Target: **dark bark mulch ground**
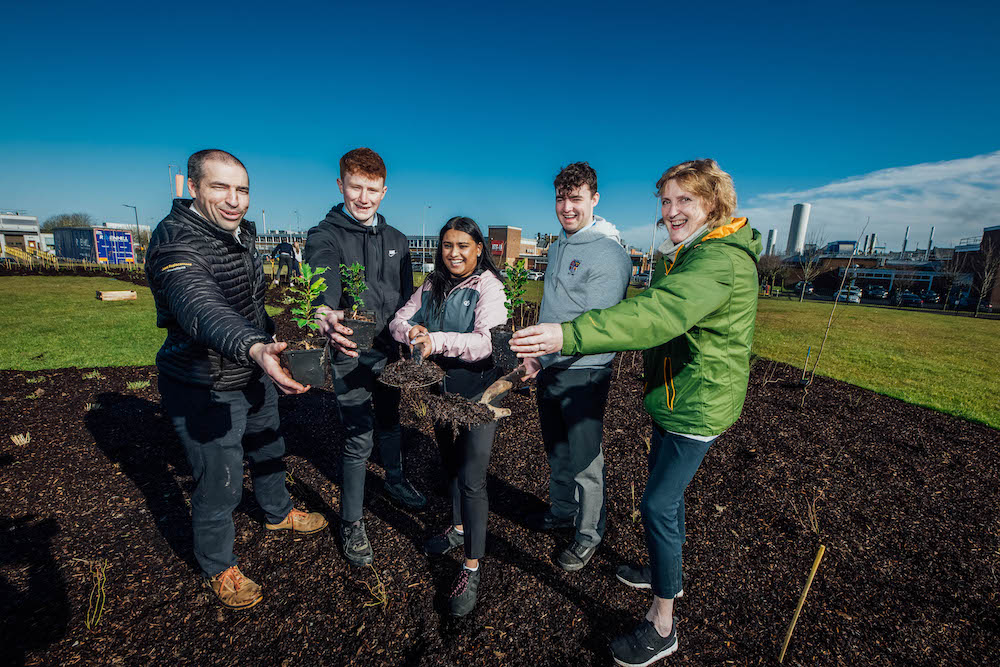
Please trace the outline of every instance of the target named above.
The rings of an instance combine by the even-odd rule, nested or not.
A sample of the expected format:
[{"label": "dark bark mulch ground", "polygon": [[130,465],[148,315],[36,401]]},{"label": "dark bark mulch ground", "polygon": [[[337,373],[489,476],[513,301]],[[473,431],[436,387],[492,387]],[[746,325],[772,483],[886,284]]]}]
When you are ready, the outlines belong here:
[{"label": "dark bark mulch ground", "polygon": [[[431,498],[424,512],[405,511],[385,500],[380,467],[370,465],[365,513],[376,556],[374,569],[353,569],[340,557],[332,532],[308,538],[264,532],[248,481],[244,501],[236,514],[236,548],[245,572],[264,586],[266,600],[246,613],[222,610],[202,587],[193,562],[188,501],[193,483],[183,453],[158,405],[155,368],[99,369],[100,376],[85,380],[83,369],[0,373],[0,499],[0,664],[386,664],[605,665],[609,639],[631,628],[649,604],[649,593],[625,588],[613,577],[617,564],[644,558],[642,529],[633,519],[646,477],[645,455],[650,423],[640,407],[637,356],[628,352],[613,386],[605,423],[609,532],[588,568],[568,575],[552,563],[572,535],[538,535],[524,527],[524,515],[544,508],[548,473],[533,399],[513,394],[505,402],[515,413],[500,423],[489,479],[491,514],[480,602],[475,612],[459,622],[444,615],[443,595],[458,570],[461,554],[430,560],[420,551],[423,538],[445,526],[450,514],[429,416],[417,410],[421,398],[406,392],[402,409],[410,480]],[[793,638],[786,664],[998,664],[1000,539],[996,472],[1000,466],[1000,432],[819,377],[801,408],[796,369],[778,366],[778,383],[763,385],[763,361],[755,370],[743,418],[713,446],[687,494],[686,596],[677,604],[681,649],[667,664],[773,664],[818,544],[828,547]],[[291,488],[299,501],[337,520],[341,428],[332,394],[323,389],[280,399]],[[87,562],[108,561],[104,615],[94,632],[84,628],[91,588]],[[376,572],[386,588],[387,606],[372,604]],[[27,445],[13,444],[10,434],[31,433]]]}]

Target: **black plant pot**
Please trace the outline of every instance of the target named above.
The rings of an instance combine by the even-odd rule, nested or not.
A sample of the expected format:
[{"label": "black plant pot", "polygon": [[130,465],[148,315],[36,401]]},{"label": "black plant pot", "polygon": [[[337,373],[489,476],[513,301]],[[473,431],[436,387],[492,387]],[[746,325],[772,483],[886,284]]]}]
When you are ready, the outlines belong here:
[{"label": "black plant pot", "polygon": [[361,315],[369,319],[349,319],[343,320],[343,324],[352,329],[354,333],[348,338],[357,345],[357,351],[360,352],[366,351],[371,349],[376,333],[376,322],[375,313],[368,311],[362,311]]},{"label": "black plant pot", "polygon": [[506,373],[516,368],[520,361],[514,352],[509,347],[510,342],[513,332],[509,324],[504,324],[491,329],[491,334],[494,363],[505,373]]},{"label": "black plant pot", "polygon": [[322,387],[326,381],[326,374],[324,362],[324,348],[302,350],[286,350],[282,352],[285,363],[294,380],[304,385],[310,385],[314,387]]}]

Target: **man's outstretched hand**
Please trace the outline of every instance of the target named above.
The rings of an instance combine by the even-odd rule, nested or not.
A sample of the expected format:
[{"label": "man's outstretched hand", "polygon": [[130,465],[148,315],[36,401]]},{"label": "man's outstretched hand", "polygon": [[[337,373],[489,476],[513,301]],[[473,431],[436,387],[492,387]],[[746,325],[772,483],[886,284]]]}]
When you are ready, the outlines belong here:
[{"label": "man's outstretched hand", "polygon": [[287,345],[284,341],[273,343],[256,343],[249,349],[249,355],[274,382],[280,391],[285,394],[300,394],[306,392],[311,386],[304,386],[290,377],[280,363],[280,355]]},{"label": "man's outstretched hand", "polygon": [[319,326],[320,334],[327,336],[331,343],[335,347],[342,353],[350,357],[358,357],[359,353],[355,349],[358,345],[345,336],[353,335],[352,329],[340,323],[345,318],[343,310],[334,310],[322,305],[316,310],[315,319]]}]

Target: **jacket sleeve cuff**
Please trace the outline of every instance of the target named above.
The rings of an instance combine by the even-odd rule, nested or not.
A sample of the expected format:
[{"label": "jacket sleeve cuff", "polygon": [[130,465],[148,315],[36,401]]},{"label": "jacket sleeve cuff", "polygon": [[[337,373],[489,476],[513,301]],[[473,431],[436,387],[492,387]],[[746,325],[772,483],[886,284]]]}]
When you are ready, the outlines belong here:
[{"label": "jacket sleeve cuff", "polygon": [[575,328],[573,322],[565,322],[561,324],[563,339],[563,345],[561,351],[561,355],[566,356],[572,356],[577,354],[576,348],[577,342]]},{"label": "jacket sleeve cuff", "polygon": [[236,361],[246,367],[251,367],[255,365],[255,361],[250,357],[249,352],[252,346],[259,342],[266,344],[273,342],[273,338],[262,332],[247,337],[242,342],[237,352]]}]

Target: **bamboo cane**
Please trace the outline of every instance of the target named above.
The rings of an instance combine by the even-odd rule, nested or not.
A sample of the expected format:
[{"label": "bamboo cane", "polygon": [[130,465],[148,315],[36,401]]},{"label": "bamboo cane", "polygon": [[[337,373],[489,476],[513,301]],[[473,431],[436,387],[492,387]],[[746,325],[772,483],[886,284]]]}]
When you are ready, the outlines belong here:
[{"label": "bamboo cane", "polygon": [[825,552],[825,545],[820,545],[810,572],[801,595],[796,609],[786,634],[781,652],[779,656],[779,664],[782,663],[792,635],[795,626],[800,613],[804,605],[805,600],[816,572]]}]

